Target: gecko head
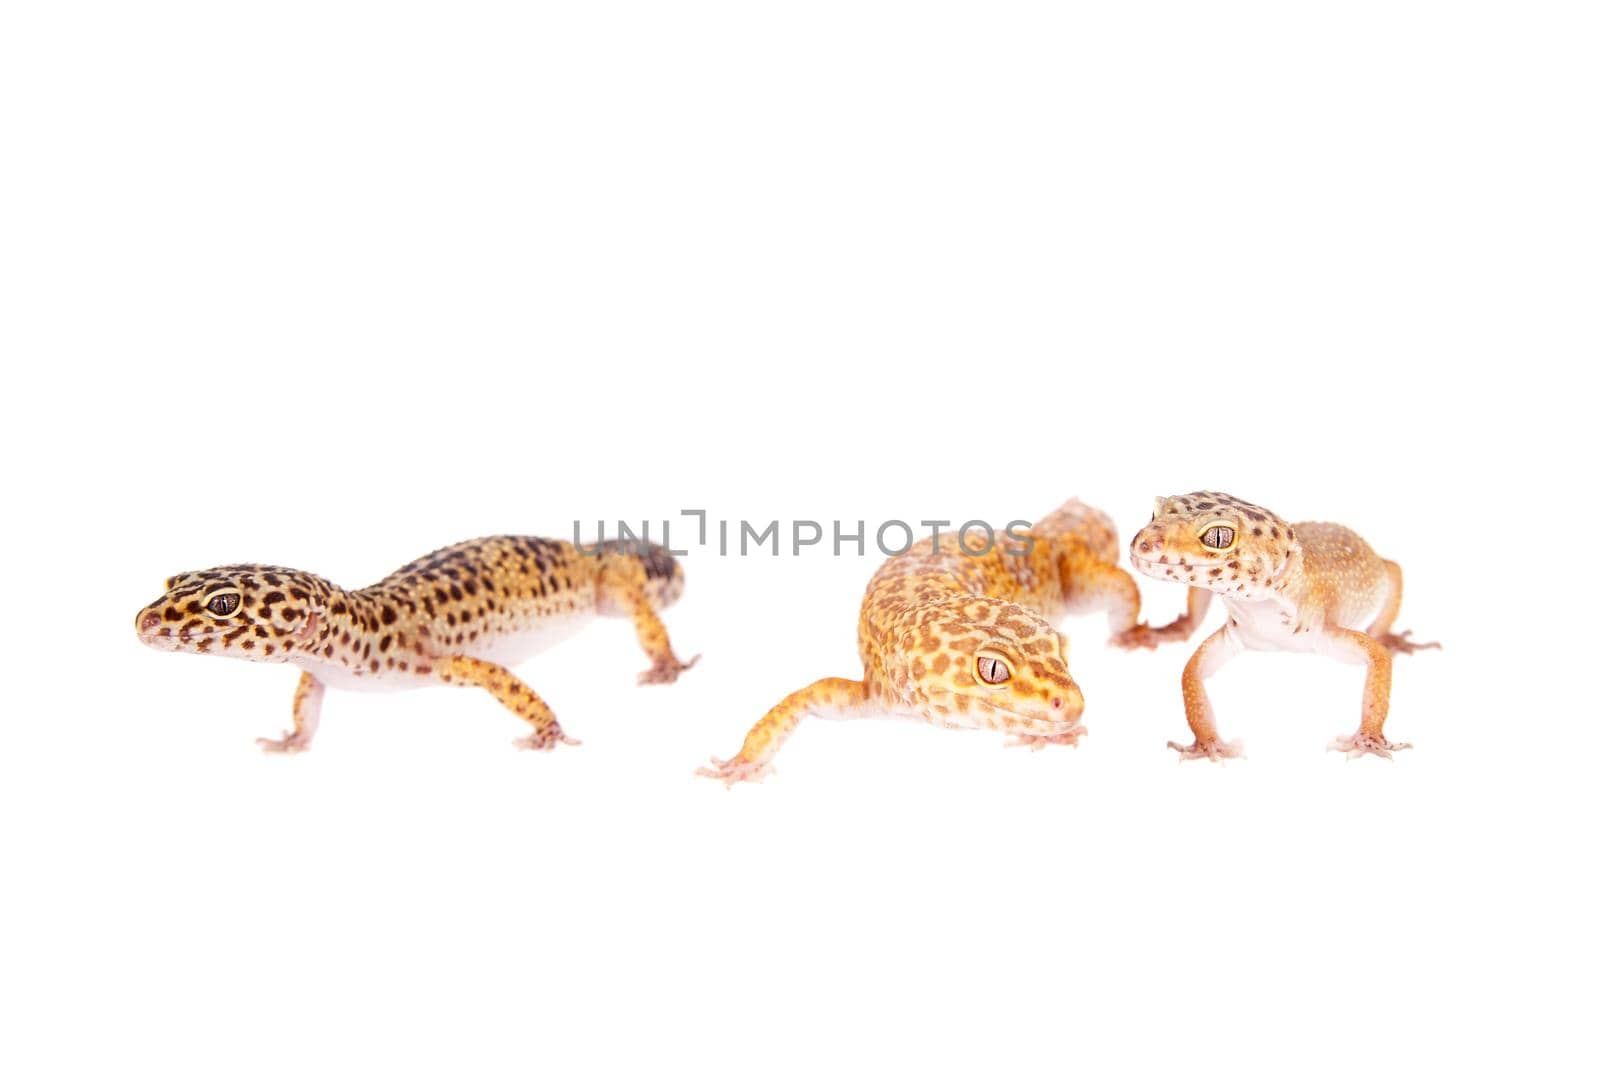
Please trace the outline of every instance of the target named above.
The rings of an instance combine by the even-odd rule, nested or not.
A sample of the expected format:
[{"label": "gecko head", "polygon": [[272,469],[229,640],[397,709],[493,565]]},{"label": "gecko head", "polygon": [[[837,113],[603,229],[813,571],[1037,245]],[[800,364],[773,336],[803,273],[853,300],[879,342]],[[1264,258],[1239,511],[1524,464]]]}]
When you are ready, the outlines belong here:
[{"label": "gecko head", "polygon": [[1129,551],[1134,568],[1149,577],[1202,587],[1235,599],[1267,599],[1286,585],[1291,566],[1301,555],[1292,526],[1268,510],[1222,493],[1209,491],[1157,498],[1150,522],[1133,537]]},{"label": "gecko head", "polygon": [[914,637],[902,647],[905,674],[920,703],[949,725],[979,724],[1008,729],[1005,718],[1024,718],[1037,725],[1038,736],[1065,732],[1079,721],[1084,708],[1084,697],[1068,671],[1066,639],[1032,610],[997,599],[972,598],[924,617]]},{"label": "gecko head", "polygon": [[142,643],[161,650],[214,654],[265,662],[279,662],[316,650],[327,635],[332,584],[310,574],[281,567],[241,565],[181,573],[167,579],[164,594],[136,614],[135,631]]}]

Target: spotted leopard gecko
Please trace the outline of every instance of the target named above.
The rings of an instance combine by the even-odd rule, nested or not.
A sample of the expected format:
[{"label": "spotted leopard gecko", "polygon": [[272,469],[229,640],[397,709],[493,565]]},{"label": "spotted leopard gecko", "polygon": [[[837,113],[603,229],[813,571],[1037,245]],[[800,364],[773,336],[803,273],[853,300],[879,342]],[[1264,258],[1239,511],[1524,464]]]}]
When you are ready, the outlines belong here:
[{"label": "spotted leopard gecko", "polygon": [[395,689],[435,683],[483,688],[535,730],[517,746],[539,751],[570,742],[545,700],[507,669],[562,639],[594,615],[629,617],[652,664],[639,683],[669,683],[698,660],[678,661],[657,611],[676,601],[683,587],[682,569],[666,549],[636,541],[606,542],[581,549],[569,542],[521,536],[497,536],[462,542],[412,562],[376,584],[353,592],[308,572],[274,566],[238,565],[181,573],[167,580],[165,593],[135,616],[138,638],[153,648],[297,665],[302,671],[293,704],[293,728],[280,739],[259,739],[264,751],[289,753],[307,749],[316,730],[325,687]]},{"label": "spotted leopard gecko", "polygon": [[[1188,615],[1197,625],[1213,594],[1222,597],[1229,616],[1227,623],[1203,641],[1183,671],[1182,687],[1188,723],[1196,739],[1189,745],[1169,744],[1184,758],[1224,759],[1242,754],[1240,744],[1220,740],[1203,682],[1243,649],[1316,652],[1367,667],[1361,722],[1357,733],[1336,738],[1329,747],[1352,755],[1373,754],[1387,758],[1410,744],[1389,742],[1382,733],[1389,705],[1393,653],[1410,653],[1440,645],[1411,643],[1410,632],[1390,633],[1401,606],[1402,579],[1399,565],[1379,557],[1357,534],[1340,525],[1316,522],[1290,524],[1263,508],[1220,492],[1200,492],[1157,499],[1151,521],[1131,540],[1130,555],[1135,568],[1148,576],[1190,585]],[[1372,618],[1365,631],[1356,627]]]},{"label": "spotted leopard gecko", "polygon": [[1132,648],[1185,639],[1196,622],[1186,617],[1158,630],[1139,623],[1140,596],[1132,575],[1117,566],[1118,539],[1108,516],[1074,499],[1022,534],[948,533],[924,540],[883,564],[868,584],[859,615],[858,645],[864,671],[862,680],[828,677],[796,691],[771,709],[749,732],[740,751],[730,760],[715,759],[697,772],[730,785],[763,777],[780,747],[808,715],[828,719],[903,717],[952,728],[986,728],[1009,734],[1012,743],[1040,750],[1049,745],[1075,745],[1082,734],[1083,695],[1068,670],[1066,640],[1046,619],[1099,610],[1109,611],[1114,644]]}]

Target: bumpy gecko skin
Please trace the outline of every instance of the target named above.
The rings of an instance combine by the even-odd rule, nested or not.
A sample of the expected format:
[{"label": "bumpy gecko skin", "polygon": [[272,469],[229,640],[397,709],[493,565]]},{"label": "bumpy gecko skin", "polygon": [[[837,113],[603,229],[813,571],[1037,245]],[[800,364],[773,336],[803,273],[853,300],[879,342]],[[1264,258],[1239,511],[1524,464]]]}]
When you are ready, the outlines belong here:
[{"label": "bumpy gecko skin", "polygon": [[972,529],[964,542],[951,532],[923,541],[883,564],[868,585],[859,616],[858,645],[864,671],[863,679],[824,678],[788,696],[753,726],[738,754],[697,772],[730,785],[763,777],[780,747],[806,716],[832,719],[905,717],[951,728],[984,728],[1007,733],[1015,743],[1037,750],[1053,745],[1074,745],[1086,731],[1079,724],[1085,701],[1067,668],[1067,642],[1047,619],[1105,609],[1110,615],[1115,645],[1149,648],[1162,641],[1185,639],[1195,624],[1187,617],[1159,630],[1138,623],[1140,597],[1132,576],[1117,567],[1117,534],[1106,515],[1073,500],[1018,537],[998,533],[991,544],[984,533]]},{"label": "bumpy gecko skin", "polygon": [[1331,523],[1289,523],[1260,507],[1216,491],[1157,498],[1151,522],[1134,537],[1129,551],[1134,567],[1148,576],[1190,585],[1188,617],[1197,625],[1213,594],[1222,597],[1229,616],[1227,623],[1203,641],[1184,669],[1182,684],[1187,718],[1195,739],[1191,745],[1170,744],[1183,758],[1220,760],[1241,755],[1241,745],[1220,740],[1203,682],[1243,649],[1316,652],[1368,667],[1359,732],[1337,738],[1329,747],[1355,756],[1369,754],[1386,757],[1411,745],[1390,743],[1382,733],[1390,699],[1392,655],[1440,646],[1410,642],[1410,632],[1390,633],[1401,606],[1401,567],[1380,557],[1353,531]]},{"label": "bumpy gecko skin", "polygon": [[307,572],[273,566],[237,565],[179,574],[167,580],[165,593],[135,616],[138,637],[152,648],[296,665],[303,670],[293,704],[293,728],[280,739],[257,741],[266,751],[288,753],[307,749],[316,731],[324,687],[392,689],[438,684],[482,687],[535,730],[517,745],[539,751],[575,741],[565,735],[545,700],[506,669],[564,638],[594,615],[629,617],[652,664],[639,683],[669,683],[698,660],[678,661],[657,612],[677,600],[683,585],[682,569],[665,549],[636,542],[606,542],[580,550],[568,541],[501,535],[460,543],[419,559],[372,586],[352,592]]}]

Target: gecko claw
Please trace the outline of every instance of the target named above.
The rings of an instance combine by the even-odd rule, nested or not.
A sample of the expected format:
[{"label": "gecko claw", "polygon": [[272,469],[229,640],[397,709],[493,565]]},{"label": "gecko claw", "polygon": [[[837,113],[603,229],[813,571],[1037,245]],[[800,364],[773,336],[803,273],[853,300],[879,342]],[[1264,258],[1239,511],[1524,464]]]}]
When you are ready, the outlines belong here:
[{"label": "gecko claw", "polygon": [[1184,746],[1174,742],[1168,742],[1167,747],[1178,752],[1180,757],[1180,762],[1203,758],[1215,762],[1222,762],[1231,758],[1244,758],[1242,745],[1239,741],[1226,742],[1216,738],[1204,742],[1197,740],[1192,745]]},{"label": "gecko claw", "polygon": [[1345,752],[1347,760],[1370,754],[1392,761],[1393,752],[1413,748],[1409,742],[1393,743],[1381,736],[1374,736],[1359,732],[1353,735],[1338,737],[1328,745],[1327,750]]},{"label": "gecko claw", "polygon": [[700,660],[701,656],[697,654],[685,662],[679,662],[673,659],[656,662],[650,669],[639,674],[638,681],[639,685],[673,683],[680,674],[692,667]]}]

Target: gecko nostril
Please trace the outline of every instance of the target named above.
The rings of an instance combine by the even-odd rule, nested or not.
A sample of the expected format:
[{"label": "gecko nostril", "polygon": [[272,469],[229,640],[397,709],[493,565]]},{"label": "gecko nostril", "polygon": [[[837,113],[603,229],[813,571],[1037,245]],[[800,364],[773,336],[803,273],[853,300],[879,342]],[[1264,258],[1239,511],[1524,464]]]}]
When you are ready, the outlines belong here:
[{"label": "gecko nostril", "polygon": [[150,610],[146,610],[139,616],[138,623],[138,629],[141,631],[147,631],[155,627],[160,624],[160,616],[155,612]]},{"label": "gecko nostril", "polygon": [[1139,549],[1144,552],[1148,552],[1152,549],[1152,545],[1149,539],[1140,540]]},{"label": "gecko nostril", "polygon": [[1059,696],[1052,699],[1052,707],[1057,710],[1061,709],[1063,702]]}]

